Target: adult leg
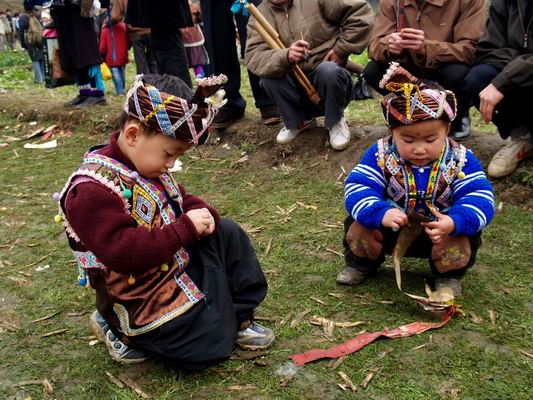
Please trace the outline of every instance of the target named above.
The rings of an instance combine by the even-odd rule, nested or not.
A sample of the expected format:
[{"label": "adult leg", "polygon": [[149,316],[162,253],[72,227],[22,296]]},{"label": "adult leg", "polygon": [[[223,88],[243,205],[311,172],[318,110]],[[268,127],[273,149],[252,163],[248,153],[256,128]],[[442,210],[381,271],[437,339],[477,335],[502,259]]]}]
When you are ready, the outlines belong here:
[{"label": "adult leg", "polygon": [[283,122],[287,129],[297,129],[304,121],[314,118],[308,107],[306,107],[306,101],[305,94],[293,77],[287,74],[283,77],[278,79],[261,78],[260,83],[267,94],[275,103],[280,111]]},{"label": "adult leg", "polygon": [[151,28],[151,41],[152,47],[157,63],[158,70],[160,74],[167,74],[176,76],[183,80],[189,87],[193,87],[189,72],[187,56],[180,32],[178,28],[171,30],[155,26]]},{"label": "adult leg", "polygon": [[228,77],[228,81],[224,88],[226,92],[226,98],[229,102],[219,111],[212,125],[216,128],[223,128],[230,125],[244,115],[246,103],[240,92],[241,81],[240,66],[237,50],[236,42],[235,25],[231,8],[233,0],[201,0],[202,14],[206,39],[205,45],[210,59],[210,71],[214,74],[223,74]]},{"label": "adult leg", "polygon": [[450,136],[458,140],[466,139],[470,135],[471,127],[471,123],[469,115],[469,109],[471,105],[470,97],[468,91],[466,90],[464,80],[470,70],[470,67],[464,64],[455,63],[446,65],[439,69],[439,70],[434,79],[445,88],[454,92],[457,100],[457,115],[452,124]]},{"label": "adult leg", "polygon": [[150,41],[149,36],[146,38],[147,35],[134,35],[132,41],[133,53],[136,66],[136,70],[137,74],[146,74],[150,73],[147,57],[146,50],[146,40]]},{"label": "adult leg", "polygon": [[32,61],[32,64],[34,72],[34,82],[37,83],[42,83],[43,81],[43,75],[41,67],[41,61]]},{"label": "adult leg", "polygon": [[333,62],[322,62],[317,68],[312,77],[314,85],[323,101],[325,108],[325,126],[329,129],[343,117],[344,110],[351,100],[351,95],[353,91],[353,82],[350,73],[344,68]]},{"label": "adult leg", "polygon": [[[507,94],[494,110],[492,121],[497,127],[501,137],[505,139],[511,137],[511,141],[494,155],[487,169],[489,175],[496,178],[508,175],[515,171],[519,162],[533,154],[533,124],[529,118],[530,106],[525,88],[517,88],[514,92]],[[473,67],[465,79],[465,85],[475,106],[479,109],[480,100],[479,95],[481,91],[487,87],[498,74],[498,70],[493,66],[483,64]]]},{"label": "adult leg", "polygon": [[389,66],[389,63],[384,63],[371,60],[367,65],[363,71],[363,76],[368,85],[370,86],[379,93],[383,95],[387,94],[389,91],[384,90],[379,87],[379,83],[383,76],[386,72]]}]

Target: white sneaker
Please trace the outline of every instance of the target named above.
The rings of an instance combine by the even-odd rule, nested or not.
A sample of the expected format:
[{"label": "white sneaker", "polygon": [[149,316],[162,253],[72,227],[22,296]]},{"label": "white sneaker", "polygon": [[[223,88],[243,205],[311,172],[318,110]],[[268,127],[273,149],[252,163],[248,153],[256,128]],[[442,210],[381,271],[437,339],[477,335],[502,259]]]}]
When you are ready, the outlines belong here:
[{"label": "white sneaker", "polygon": [[349,145],[350,139],[350,131],[348,126],[344,117],[342,117],[338,122],[329,129],[330,139],[330,144],[333,149],[338,150],[343,150]]},{"label": "white sneaker", "polygon": [[499,150],[493,157],[487,169],[489,176],[496,178],[507,176],[515,171],[520,161],[528,157],[533,156],[533,144],[522,141],[511,141],[511,142]]},{"label": "white sneaker", "polygon": [[316,127],[316,121],[314,118],[309,120],[304,121],[296,128],[290,129],[283,127],[279,132],[276,138],[277,143],[282,144],[286,144],[292,141],[302,132],[308,129]]}]

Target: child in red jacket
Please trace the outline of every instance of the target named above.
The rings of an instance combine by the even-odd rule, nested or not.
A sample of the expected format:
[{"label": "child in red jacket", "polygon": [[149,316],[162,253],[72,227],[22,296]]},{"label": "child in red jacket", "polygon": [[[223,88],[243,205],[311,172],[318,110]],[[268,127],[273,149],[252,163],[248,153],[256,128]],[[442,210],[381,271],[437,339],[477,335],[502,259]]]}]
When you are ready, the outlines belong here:
[{"label": "child in red jacket", "polygon": [[103,25],[100,41],[100,53],[111,71],[113,80],[117,94],[120,95],[125,95],[125,67],[128,62],[129,64],[128,51],[130,45],[126,31],[126,26],[124,22],[117,23],[112,25],[112,31],[109,27],[108,21],[106,20]]}]

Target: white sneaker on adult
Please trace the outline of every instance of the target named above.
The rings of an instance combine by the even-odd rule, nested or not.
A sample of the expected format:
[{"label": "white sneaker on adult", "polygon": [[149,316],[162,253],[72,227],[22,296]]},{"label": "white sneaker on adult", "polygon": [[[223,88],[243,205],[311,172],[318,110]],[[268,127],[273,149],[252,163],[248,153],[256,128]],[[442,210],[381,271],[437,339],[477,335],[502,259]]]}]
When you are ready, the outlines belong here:
[{"label": "white sneaker on adult", "polygon": [[284,127],[280,130],[276,138],[277,143],[282,144],[287,144],[292,141],[302,132],[308,129],[316,127],[316,121],[314,118],[309,120],[304,121],[296,128],[291,129]]},{"label": "white sneaker on adult", "polygon": [[350,139],[350,131],[348,126],[344,117],[342,117],[338,122],[329,129],[330,140],[330,144],[333,149],[338,150],[343,150],[349,145]]},{"label": "white sneaker on adult", "polygon": [[526,158],[533,156],[533,144],[523,141],[515,141],[511,140],[511,142],[499,150],[493,157],[487,169],[488,175],[494,178],[498,178],[506,176],[512,173],[516,170],[518,163]]}]

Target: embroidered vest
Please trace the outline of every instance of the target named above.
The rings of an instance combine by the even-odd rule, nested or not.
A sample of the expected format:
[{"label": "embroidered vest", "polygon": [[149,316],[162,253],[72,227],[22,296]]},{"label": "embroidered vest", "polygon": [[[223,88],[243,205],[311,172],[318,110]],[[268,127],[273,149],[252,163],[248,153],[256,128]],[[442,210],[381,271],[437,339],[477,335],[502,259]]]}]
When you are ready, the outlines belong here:
[{"label": "embroidered vest", "polygon": [[[392,140],[392,135],[378,140],[378,146],[377,161],[383,172],[387,185],[386,190],[387,196],[404,209],[407,214],[415,212],[432,217],[429,208],[434,207],[441,211],[449,207],[453,201],[453,192],[450,185],[456,180],[465,176],[462,170],[466,161],[466,148],[451,139],[447,139],[439,158],[432,163],[426,188],[417,188],[412,168],[409,164],[403,163]],[[425,189],[422,198],[419,194],[420,189]]]},{"label": "embroidered vest", "polygon": [[164,174],[158,178],[167,193],[165,194],[151,181],[143,177],[123,164],[111,158],[92,152],[87,152],[79,169],[70,176],[62,191],[56,199],[59,203],[65,229],[78,266],[80,286],[88,285],[88,278],[96,291],[100,311],[109,322],[128,336],[135,336],[148,332],[181,315],[201,300],[204,296],[184,270],[190,261],[186,248],[181,248],[168,263],[153,268],[135,276],[122,273],[107,268],[81,241],[63,213],[64,202],[69,191],[80,183],[90,181],[101,185],[111,190],[124,204],[124,212],[128,213],[137,223],[150,229],[172,223],[178,217],[168,199],[182,212],[182,197],[178,187],[170,175]]}]

